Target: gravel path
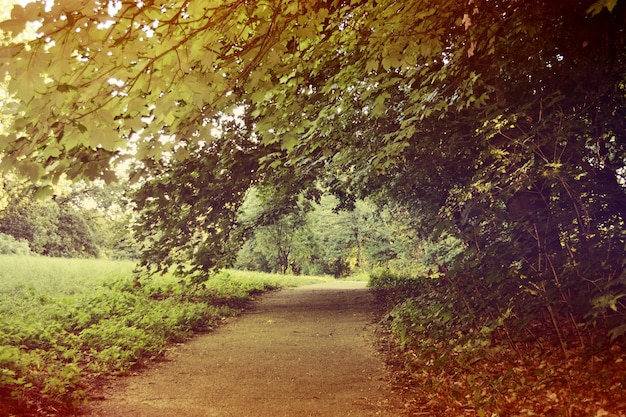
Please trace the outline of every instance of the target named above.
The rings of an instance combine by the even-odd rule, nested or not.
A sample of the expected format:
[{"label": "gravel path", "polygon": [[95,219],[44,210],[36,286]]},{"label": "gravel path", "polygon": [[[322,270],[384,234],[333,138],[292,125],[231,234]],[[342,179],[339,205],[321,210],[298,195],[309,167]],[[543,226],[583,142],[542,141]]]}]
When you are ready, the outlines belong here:
[{"label": "gravel path", "polygon": [[382,416],[389,417],[402,415],[396,405],[396,395],[392,392],[383,362],[374,346],[374,328],[372,324],[371,297],[363,282],[337,281],[289,289],[264,295],[254,309],[212,333],[199,336],[171,351],[166,360],[137,375],[121,378],[104,390],[104,399],[93,401],[86,407],[85,415],[103,417],[218,417]]}]

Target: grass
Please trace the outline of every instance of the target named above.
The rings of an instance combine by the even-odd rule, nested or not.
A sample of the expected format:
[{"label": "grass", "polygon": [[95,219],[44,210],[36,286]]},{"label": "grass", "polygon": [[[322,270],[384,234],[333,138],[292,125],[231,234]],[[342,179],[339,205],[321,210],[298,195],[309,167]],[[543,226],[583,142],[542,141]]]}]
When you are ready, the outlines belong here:
[{"label": "grass", "polygon": [[135,263],[131,261],[116,261],[85,259],[71,259],[28,256],[0,255],[0,293],[5,294],[15,290],[27,288],[40,293],[45,293],[49,295],[72,295],[78,293],[90,291],[106,282],[131,276],[135,267]]},{"label": "grass", "polygon": [[330,278],[285,276],[243,271],[225,271],[211,278],[200,286],[192,285],[184,279],[169,274],[138,280],[133,277],[134,263],[123,261],[68,259],[22,256],[0,256],[0,397],[9,399],[0,403],[0,416],[23,415],[57,415],[83,402],[93,381],[102,375],[122,374],[159,356],[170,343],[183,340],[194,332],[209,330],[222,322],[224,318],[238,313],[252,295],[268,290],[325,281]]}]

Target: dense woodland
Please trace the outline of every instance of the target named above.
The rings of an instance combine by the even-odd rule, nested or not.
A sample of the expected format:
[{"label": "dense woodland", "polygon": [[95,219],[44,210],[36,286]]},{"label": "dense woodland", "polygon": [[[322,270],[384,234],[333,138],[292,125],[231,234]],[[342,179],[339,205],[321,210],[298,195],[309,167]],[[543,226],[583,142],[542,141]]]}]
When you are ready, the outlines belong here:
[{"label": "dense woodland", "polygon": [[[426,331],[435,332],[454,325],[461,331],[480,329],[493,340],[504,340],[521,355],[518,344],[549,333],[565,357],[577,347],[602,350],[626,335],[626,128],[626,3],[618,0],[517,1],[513,0],[422,1],[314,0],[187,1],[161,0],[130,2],[80,0],[69,2],[33,2],[15,7],[1,24],[0,70],[4,72],[0,150],[5,192],[21,203],[4,205],[0,232],[29,241],[32,252],[57,255],[16,219],[35,219],[29,213],[47,211],[46,218],[58,219],[56,236],[63,241],[62,225],[71,225],[74,238],[85,229],[83,208],[57,190],[60,182],[103,181],[105,189],[118,181],[127,185],[128,214],[142,267],[149,272],[175,271],[203,280],[214,271],[230,266],[286,273],[329,273],[338,276],[375,269],[372,285],[391,292],[395,330],[409,346]],[[11,195],[15,175],[32,185],[25,201]],[[96,255],[97,251],[84,241],[79,250],[67,242],[65,255]]]}]

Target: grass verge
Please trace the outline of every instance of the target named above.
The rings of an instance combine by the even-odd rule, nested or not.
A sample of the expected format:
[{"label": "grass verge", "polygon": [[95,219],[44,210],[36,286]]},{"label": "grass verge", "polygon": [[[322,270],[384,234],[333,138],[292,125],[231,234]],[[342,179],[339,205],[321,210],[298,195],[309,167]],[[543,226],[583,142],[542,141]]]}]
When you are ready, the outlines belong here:
[{"label": "grass verge", "polygon": [[22,256],[0,256],[0,398],[0,416],[45,416],[62,415],[86,400],[89,388],[97,378],[107,375],[122,374],[160,356],[168,345],[185,339],[195,332],[211,330],[226,318],[239,313],[253,295],[269,290],[318,282],[323,279],[234,271],[222,272],[199,286],[171,274],[139,280],[133,277],[134,263],[121,261],[68,259]]}]

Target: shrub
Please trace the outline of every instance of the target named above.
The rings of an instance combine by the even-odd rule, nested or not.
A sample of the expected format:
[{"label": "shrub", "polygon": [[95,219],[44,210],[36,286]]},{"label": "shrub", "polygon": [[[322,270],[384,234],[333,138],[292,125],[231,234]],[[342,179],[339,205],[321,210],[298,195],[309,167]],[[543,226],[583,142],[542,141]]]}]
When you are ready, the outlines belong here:
[{"label": "shrub", "polygon": [[0,233],[0,254],[5,255],[28,255],[32,254],[29,245],[27,241],[22,239],[15,239],[13,236],[2,233]]},{"label": "shrub", "polygon": [[338,257],[328,264],[324,270],[324,272],[331,275],[336,278],[344,278],[350,275],[351,271],[349,262],[340,257]]}]

